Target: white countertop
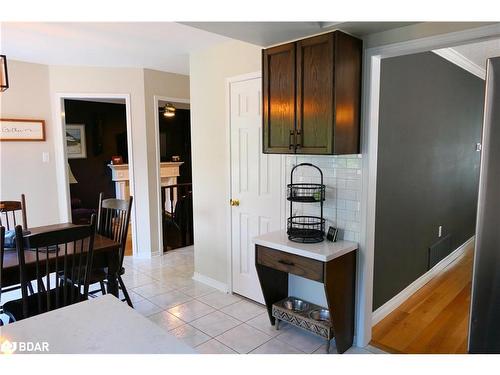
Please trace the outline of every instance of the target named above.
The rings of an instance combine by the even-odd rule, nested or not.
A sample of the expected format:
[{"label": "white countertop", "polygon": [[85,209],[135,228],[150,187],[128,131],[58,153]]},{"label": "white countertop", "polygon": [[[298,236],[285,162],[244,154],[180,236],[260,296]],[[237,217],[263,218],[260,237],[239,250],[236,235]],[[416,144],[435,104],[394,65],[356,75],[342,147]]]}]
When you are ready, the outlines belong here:
[{"label": "white countertop", "polygon": [[47,342],[49,346],[48,353],[98,354],[190,354],[196,353],[193,349],[146,318],[110,294],[101,297],[95,298],[4,326],[0,328],[0,336],[12,342]]},{"label": "white countertop", "polygon": [[254,243],[263,246],[289,253],[321,261],[326,262],[341,256],[358,248],[358,244],[354,242],[344,241],[331,242],[325,239],[325,240],[319,243],[315,243],[311,244],[294,242],[289,240],[286,230],[281,230],[272,232],[253,238]]}]

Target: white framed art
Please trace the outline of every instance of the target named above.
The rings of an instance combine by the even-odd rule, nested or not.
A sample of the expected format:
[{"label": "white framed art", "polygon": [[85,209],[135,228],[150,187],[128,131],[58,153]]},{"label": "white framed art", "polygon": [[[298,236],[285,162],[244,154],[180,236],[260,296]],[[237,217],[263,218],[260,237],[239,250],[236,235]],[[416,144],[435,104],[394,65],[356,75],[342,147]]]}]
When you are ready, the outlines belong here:
[{"label": "white framed art", "polygon": [[70,159],[85,158],[87,157],[86,148],[86,143],[85,124],[66,124],[66,135],[67,157]]},{"label": "white framed art", "polygon": [[0,141],[45,141],[45,120],[25,119],[0,119]]}]

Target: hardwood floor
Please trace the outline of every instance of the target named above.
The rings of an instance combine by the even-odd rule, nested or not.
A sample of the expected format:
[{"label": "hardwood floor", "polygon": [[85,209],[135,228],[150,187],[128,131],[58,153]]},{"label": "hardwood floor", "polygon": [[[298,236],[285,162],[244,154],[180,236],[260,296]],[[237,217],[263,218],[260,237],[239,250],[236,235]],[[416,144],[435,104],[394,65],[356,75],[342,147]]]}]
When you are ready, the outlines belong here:
[{"label": "hardwood floor", "polygon": [[431,354],[462,353],[467,353],[467,340],[474,248],[472,244],[467,248],[462,256],[458,258],[438,275],[420,289],[400,306],[373,328],[371,345],[391,353]]},{"label": "hardwood floor", "polygon": [[129,256],[133,255],[132,240],[132,226],[130,226],[127,235],[127,240],[125,248],[125,256]]}]

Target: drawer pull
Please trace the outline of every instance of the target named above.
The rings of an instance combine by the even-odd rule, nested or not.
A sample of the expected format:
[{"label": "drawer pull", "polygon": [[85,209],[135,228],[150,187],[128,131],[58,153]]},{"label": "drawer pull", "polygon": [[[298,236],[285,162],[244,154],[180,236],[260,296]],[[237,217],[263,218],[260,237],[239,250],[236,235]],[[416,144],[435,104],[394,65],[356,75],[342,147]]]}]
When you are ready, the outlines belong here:
[{"label": "drawer pull", "polygon": [[278,260],[279,263],[289,266],[293,266],[296,265],[292,262],[285,260]]}]

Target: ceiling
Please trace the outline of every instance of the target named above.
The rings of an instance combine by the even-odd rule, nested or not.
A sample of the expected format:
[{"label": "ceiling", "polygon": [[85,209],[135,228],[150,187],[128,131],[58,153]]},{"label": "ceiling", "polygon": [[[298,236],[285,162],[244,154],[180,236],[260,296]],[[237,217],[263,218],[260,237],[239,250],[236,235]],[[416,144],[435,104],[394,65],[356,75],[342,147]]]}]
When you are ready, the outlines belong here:
[{"label": "ceiling", "polygon": [[323,32],[335,29],[340,29],[351,34],[361,37],[365,35],[384,31],[414,24],[417,22],[186,22],[182,24],[192,26],[207,31],[261,46],[265,47]]},{"label": "ceiling", "polygon": [[106,22],[40,23],[36,22],[28,23],[4,22],[1,25],[1,36],[0,51],[11,59],[51,65],[126,67],[146,68],[183,74],[189,74],[189,54],[196,50],[206,48],[233,38],[262,46],[267,46],[338,28],[350,33],[361,36],[372,33],[409,25],[410,23],[376,22],[203,22],[194,23],[156,22],[128,22],[116,23]]},{"label": "ceiling", "polygon": [[[57,23],[25,23],[3,22],[1,26],[1,36],[0,51],[11,59],[54,65],[68,65],[147,68],[189,75],[189,54],[194,51],[227,41],[231,38],[244,41],[264,47],[335,29],[339,29],[360,37],[410,25],[410,22],[192,22],[186,23],[164,22],[145,22],[99,23],[95,22]],[[486,58],[500,55],[500,39],[456,47],[455,50],[479,66],[484,67]]]},{"label": "ceiling", "polygon": [[454,50],[462,55],[477,65],[486,70],[486,60],[491,57],[500,57],[500,39],[494,39],[482,42],[453,47]]},{"label": "ceiling", "polygon": [[53,65],[69,65],[130,67],[147,68],[189,75],[189,53],[198,49],[202,49],[228,40],[228,38],[181,24],[172,22],[164,22],[158,23],[150,22],[104,23],[24,23],[2,22],[1,27],[1,36],[0,51],[10,59]]}]

